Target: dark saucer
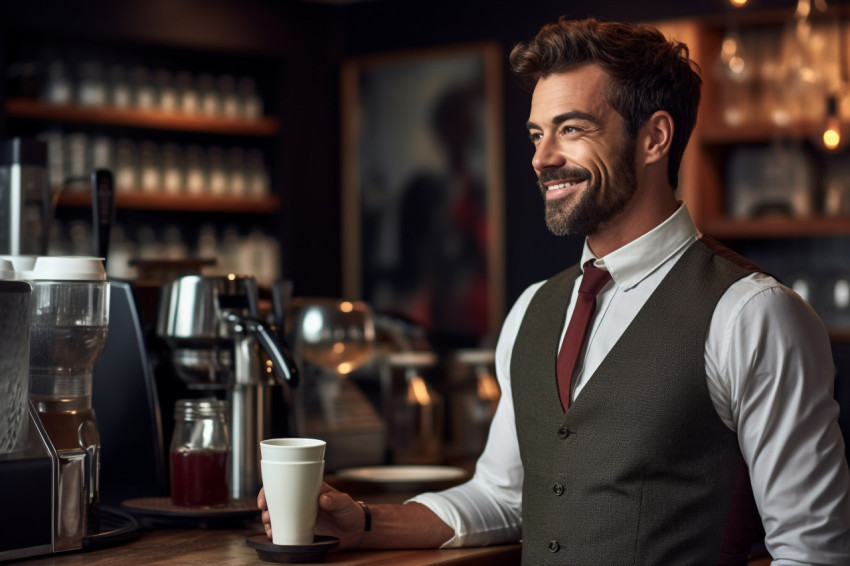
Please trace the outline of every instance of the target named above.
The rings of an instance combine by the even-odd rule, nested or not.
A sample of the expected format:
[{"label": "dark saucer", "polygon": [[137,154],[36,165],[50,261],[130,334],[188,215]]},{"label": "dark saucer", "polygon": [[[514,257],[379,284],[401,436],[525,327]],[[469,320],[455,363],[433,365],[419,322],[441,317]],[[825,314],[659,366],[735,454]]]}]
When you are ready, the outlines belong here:
[{"label": "dark saucer", "polygon": [[335,537],[315,535],[313,544],[301,545],[278,545],[271,543],[264,533],[246,538],[247,545],[255,549],[260,559],[268,562],[289,563],[309,563],[322,561],[328,551],[339,546],[340,540]]}]

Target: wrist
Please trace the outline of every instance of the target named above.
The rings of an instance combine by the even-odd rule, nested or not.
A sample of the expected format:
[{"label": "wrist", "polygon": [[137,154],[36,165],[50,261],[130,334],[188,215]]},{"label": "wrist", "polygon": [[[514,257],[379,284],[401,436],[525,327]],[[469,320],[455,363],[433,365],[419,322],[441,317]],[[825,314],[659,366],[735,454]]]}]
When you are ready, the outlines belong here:
[{"label": "wrist", "polygon": [[363,532],[367,532],[371,531],[372,525],[372,517],[370,508],[362,501],[355,502],[362,508],[364,515],[364,527]]}]

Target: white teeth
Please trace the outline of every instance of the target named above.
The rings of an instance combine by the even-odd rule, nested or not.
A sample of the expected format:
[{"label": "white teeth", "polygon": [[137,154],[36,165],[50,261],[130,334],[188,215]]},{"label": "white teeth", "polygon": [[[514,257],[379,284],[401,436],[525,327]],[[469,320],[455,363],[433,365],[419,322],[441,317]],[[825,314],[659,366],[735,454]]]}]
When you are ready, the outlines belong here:
[{"label": "white teeth", "polygon": [[548,187],[548,190],[556,190],[564,188],[575,185],[577,183],[571,182],[565,182],[567,183],[562,183]]}]

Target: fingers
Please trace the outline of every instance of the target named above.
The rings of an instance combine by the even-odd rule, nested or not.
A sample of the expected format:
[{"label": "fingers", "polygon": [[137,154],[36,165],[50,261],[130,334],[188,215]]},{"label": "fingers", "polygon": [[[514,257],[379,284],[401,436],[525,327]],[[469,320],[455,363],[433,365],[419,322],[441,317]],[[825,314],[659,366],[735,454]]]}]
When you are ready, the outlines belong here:
[{"label": "fingers", "polygon": [[264,488],[261,488],[258,495],[257,500],[257,507],[262,510],[263,509],[267,509],[267,505],[264,492]]}]

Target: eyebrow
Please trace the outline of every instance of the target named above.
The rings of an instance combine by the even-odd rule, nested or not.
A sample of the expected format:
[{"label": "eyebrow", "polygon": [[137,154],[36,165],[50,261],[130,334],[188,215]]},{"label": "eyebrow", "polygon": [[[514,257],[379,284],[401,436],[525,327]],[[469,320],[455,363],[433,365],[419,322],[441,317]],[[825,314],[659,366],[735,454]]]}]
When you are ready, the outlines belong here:
[{"label": "eyebrow", "polygon": [[[600,121],[594,116],[581,111],[569,111],[556,116],[552,119],[552,123],[556,126],[566,121],[574,119],[578,119],[587,121],[595,125],[599,125]],[[543,128],[533,122],[529,121],[525,124],[528,130],[535,129],[541,129]]]}]

